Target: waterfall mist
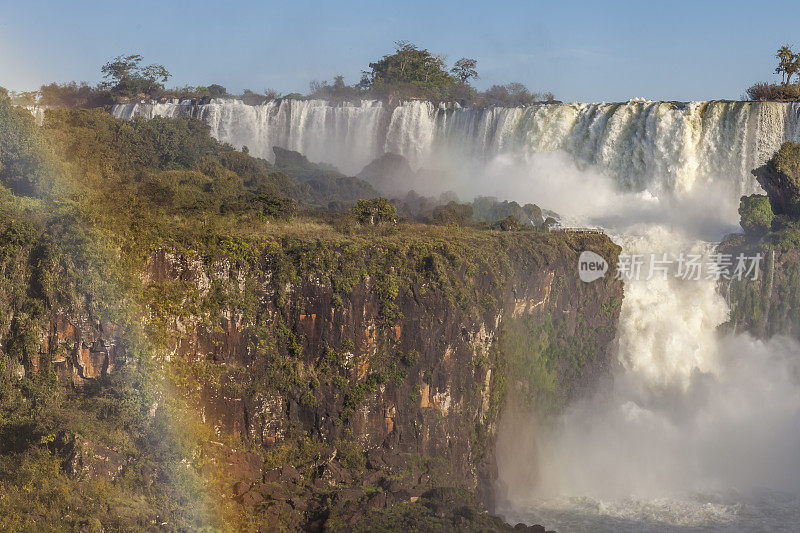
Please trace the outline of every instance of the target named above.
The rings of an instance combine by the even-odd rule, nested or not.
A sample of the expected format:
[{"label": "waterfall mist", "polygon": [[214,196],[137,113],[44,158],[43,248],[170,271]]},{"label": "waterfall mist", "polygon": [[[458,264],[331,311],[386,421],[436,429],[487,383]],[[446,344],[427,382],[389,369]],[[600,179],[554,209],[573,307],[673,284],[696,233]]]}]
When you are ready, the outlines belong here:
[{"label": "waterfall mist", "polygon": [[[686,280],[656,276],[652,279],[626,280],[618,334],[618,360],[613,389],[571,405],[558,420],[545,422],[513,412],[505,419],[498,444],[498,459],[507,515],[514,520],[553,524],[565,531],[629,530],[633,531],[715,527],[724,530],[764,526],[773,519],[779,528],[800,516],[800,368],[800,343],[782,336],[760,342],[747,334],[721,334],[716,328],[728,319],[729,308],[714,279]],[[627,254],[711,253],[717,239],[736,225],[735,201],[739,197],[729,184],[717,180],[687,192],[668,195],[651,194],[645,208],[625,194],[612,191],[609,197],[592,200],[597,206],[607,201],[617,206],[612,217],[600,214],[601,222]],[[597,186],[582,182],[595,195],[607,194],[603,179]],[[588,191],[575,191],[572,196],[582,198]],[[709,197],[717,205],[709,210]],[[598,222],[590,216],[583,222]]]},{"label": "waterfall mist", "polygon": [[210,104],[192,105],[188,102],[160,104],[127,104],[114,106],[113,113],[120,118],[193,115],[207,123],[213,136],[238,148],[246,145],[253,155],[273,160],[272,146],[299,151],[312,161],[330,163],[346,174],[355,175],[370,162],[387,151],[405,157],[414,169],[426,169],[426,177],[413,185],[431,194],[464,187],[469,192],[477,163],[480,167],[499,155],[529,156],[549,152],[563,152],[575,166],[605,170],[619,188],[636,191],[649,190],[688,191],[718,175],[736,184],[741,193],[756,187],[750,172],[776,150],[785,139],[800,139],[800,103],[752,102],[702,102],[680,103],[637,100],[624,103],[600,104],[573,103],[536,105],[525,108],[447,108],[420,101],[409,101],[393,107],[374,101],[332,104],[326,101],[283,99],[252,107],[236,100],[213,100]]}]

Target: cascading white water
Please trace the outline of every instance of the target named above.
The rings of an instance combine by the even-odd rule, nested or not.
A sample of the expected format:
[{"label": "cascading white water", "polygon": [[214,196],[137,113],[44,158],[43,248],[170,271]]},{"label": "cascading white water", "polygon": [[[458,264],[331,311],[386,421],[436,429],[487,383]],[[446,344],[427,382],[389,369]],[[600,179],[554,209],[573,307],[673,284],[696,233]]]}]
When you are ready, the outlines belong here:
[{"label": "cascading white water", "polygon": [[383,153],[380,128],[384,110],[381,102],[367,101],[357,105],[333,105],[321,100],[292,100],[272,101],[254,107],[235,100],[214,100],[210,104],[193,106],[186,102],[166,104],[128,104],[114,106],[112,113],[119,118],[194,115],[209,125],[213,137],[239,148],[247,146],[252,155],[273,160],[272,146],[277,146],[303,153],[312,161],[329,163],[346,172],[354,173]]},{"label": "cascading white water", "polygon": [[[766,530],[793,528],[800,520],[800,383],[800,347],[793,340],[777,338],[762,343],[742,334],[719,337],[715,327],[726,320],[728,309],[713,280],[656,279],[627,282],[619,325],[619,366],[611,396],[573,405],[555,427],[540,427],[529,419],[502,433],[498,449],[501,479],[510,488],[506,518],[541,523],[562,531]],[[800,104],[725,102],[672,103],[639,101],[617,104],[551,104],[526,108],[444,109],[425,102],[409,102],[390,111],[378,103],[333,106],[320,101],[280,101],[254,107],[227,101],[198,106],[172,104],[116,106],[114,113],[120,117],[192,114],[206,121],[215,137],[267,158],[272,145],[298,150],[314,161],[325,161],[351,174],[385,151],[402,154],[416,167],[451,171],[427,174],[447,183],[428,184],[430,190],[452,188],[463,195],[492,194],[557,210],[569,223],[603,225],[627,253],[678,253],[704,249],[736,227],[738,196],[758,189],[749,171],[766,160],[786,139],[800,140]]]},{"label": "cascading white water", "polygon": [[[713,279],[685,280],[656,278],[627,281],[619,328],[621,370],[616,373],[612,396],[574,404],[555,426],[527,427],[527,440],[520,440],[516,429],[508,432],[499,445],[500,473],[510,490],[504,513],[509,520],[546,524],[560,531],[768,531],[793,529],[800,516],[800,343],[782,336],[760,342],[745,334],[719,335],[715,328],[727,319],[728,307]],[[628,253],[708,252],[713,243],[698,242],[661,223],[633,229],[614,237]],[[518,465],[528,459],[537,466],[520,477]]]},{"label": "cascading white water", "polygon": [[34,119],[38,125],[42,125],[44,121],[45,112],[47,108],[45,106],[35,105],[26,105],[25,108],[33,115]]},{"label": "cascading white water", "polygon": [[252,154],[271,160],[273,145],[301,152],[313,161],[329,163],[352,175],[386,151],[405,156],[414,168],[440,168],[444,162],[460,174],[476,162],[487,162],[499,154],[533,155],[538,152],[565,151],[578,165],[592,165],[611,174],[623,187],[639,190],[659,188],[672,191],[689,191],[695,183],[720,178],[738,183],[740,192],[752,191],[755,186],[749,171],[770,156],[785,139],[800,140],[800,106],[796,103],[752,102],[702,102],[682,103],[638,101],[610,104],[545,104],[522,108],[447,108],[420,101],[405,102],[391,110],[379,102],[366,101],[356,104],[332,104],[319,100],[300,101],[288,99],[252,106],[233,100],[214,100],[210,104],[194,106],[186,102],[116,105],[112,112],[120,118],[193,115],[209,124],[213,136],[238,148],[246,145]]},{"label": "cascading white water", "polygon": [[[777,337],[763,343],[745,334],[719,334],[716,327],[727,320],[729,309],[714,279],[682,280],[671,276],[626,280],[618,332],[620,365],[611,394],[576,403],[554,424],[539,425],[538,420],[513,421],[501,432],[498,453],[501,480],[508,489],[503,515],[513,522],[542,523],[560,531],[735,531],[791,529],[800,519],[800,346],[795,340]],[[634,194],[609,187],[610,178],[603,172],[583,170],[560,161],[558,177],[566,182],[564,210],[575,223],[602,224],[627,254],[653,254],[709,253],[716,240],[736,227],[738,190],[723,178],[694,182],[690,189],[667,194],[659,187]],[[549,191],[540,154],[523,162],[501,163],[499,173],[528,183],[531,191]]]}]

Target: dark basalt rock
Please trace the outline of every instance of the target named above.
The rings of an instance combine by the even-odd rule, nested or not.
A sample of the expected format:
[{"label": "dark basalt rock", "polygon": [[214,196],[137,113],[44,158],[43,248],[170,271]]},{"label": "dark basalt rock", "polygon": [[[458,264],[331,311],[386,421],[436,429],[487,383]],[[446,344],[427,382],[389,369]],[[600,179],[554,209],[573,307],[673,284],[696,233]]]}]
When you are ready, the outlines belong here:
[{"label": "dark basalt rock", "polygon": [[795,220],[800,219],[800,144],[785,142],[778,151],[772,156],[768,162],[752,171],[758,182],[768,194],[773,212],[777,215],[786,215]]}]

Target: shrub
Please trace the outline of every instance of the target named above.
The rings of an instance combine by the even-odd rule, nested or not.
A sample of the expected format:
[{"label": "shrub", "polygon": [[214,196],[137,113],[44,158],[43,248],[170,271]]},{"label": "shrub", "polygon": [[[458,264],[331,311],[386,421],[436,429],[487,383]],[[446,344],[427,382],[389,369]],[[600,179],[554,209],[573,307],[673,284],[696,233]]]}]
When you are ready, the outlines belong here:
[{"label": "shrub", "polygon": [[369,200],[359,200],[350,212],[360,224],[377,225],[384,223],[396,223],[396,208],[386,198],[380,197]]},{"label": "shrub", "polygon": [[492,227],[494,229],[498,229],[504,231],[515,231],[521,229],[521,226],[515,217],[509,215],[508,217],[493,224]]},{"label": "shrub", "polygon": [[84,82],[79,85],[75,82],[71,82],[62,84],[52,83],[48,85],[42,85],[39,90],[39,103],[46,106],[74,108],[79,107],[100,107],[112,104],[113,100],[109,92],[96,87],[93,87]]},{"label": "shrub", "polygon": [[740,217],[740,223],[746,234],[756,237],[761,237],[770,229],[774,216],[768,197],[765,195],[754,194],[749,196],[742,196],[740,200],[740,205],[738,210]]},{"label": "shrub", "polygon": [[782,100],[796,100],[800,99],[800,85],[792,84],[785,85],[762,82],[753,85],[747,89],[747,94],[749,99],[759,101]]},{"label": "shrub", "polygon": [[473,217],[473,209],[471,205],[465,204],[460,204],[456,202],[449,202],[448,204],[434,208],[433,213],[433,221],[435,224],[448,225],[457,225],[462,226],[470,223]]}]

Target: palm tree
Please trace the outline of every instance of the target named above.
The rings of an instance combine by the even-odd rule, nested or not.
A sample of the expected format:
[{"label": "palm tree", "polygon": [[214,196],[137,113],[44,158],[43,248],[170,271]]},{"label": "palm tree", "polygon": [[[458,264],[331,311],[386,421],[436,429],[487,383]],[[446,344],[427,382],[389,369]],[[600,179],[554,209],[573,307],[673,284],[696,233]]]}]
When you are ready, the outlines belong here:
[{"label": "palm tree", "polygon": [[781,73],[782,77],[782,82],[785,86],[791,77],[797,69],[799,65],[795,64],[796,56],[788,45],[783,45],[777,52],[775,57],[779,60],[779,63],[775,70],[776,73]]},{"label": "palm tree", "polygon": [[798,79],[798,83],[800,83],[800,53],[797,53],[792,56],[792,59],[789,63],[786,70],[787,76],[787,83],[790,83],[793,75],[797,73]]}]

